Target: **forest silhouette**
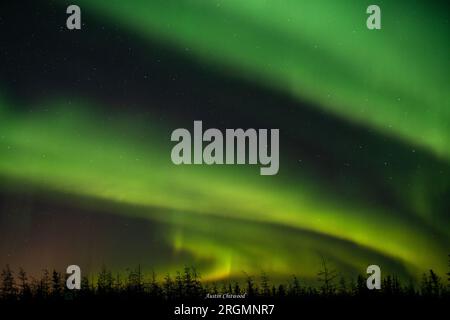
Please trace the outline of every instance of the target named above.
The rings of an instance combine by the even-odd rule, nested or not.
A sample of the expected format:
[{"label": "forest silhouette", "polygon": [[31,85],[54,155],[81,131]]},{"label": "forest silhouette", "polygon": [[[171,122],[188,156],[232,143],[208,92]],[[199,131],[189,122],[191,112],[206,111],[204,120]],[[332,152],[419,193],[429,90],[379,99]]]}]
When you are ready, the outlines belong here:
[{"label": "forest silhouette", "polygon": [[323,259],[317,274],[317,286],[305,285],[298,276],[294,275],[287,282],[277,284],[271,283],[269,275],[263,272],[258,276],[249,275],[245,273],[244,281],[228,281],[216,282],[202,281],[200,275],[194,267],[185,266],[182,271],[178,271],[173,275],[167,274],[159,281],[154,271],[147,275],[142,271],[140,265],[133,269],[128,269],[123,273],[115,273],[103,266],[98,274],[91,276],[91,280],[86,276],[82,277],[80,290],[71,290],[66,287],[66,280],[69,275],[53,270],[44,269],[40,278],[29,277],[23,268],[13,271],[8,264],[3,268],[0,278],[0,303],[18,303],[72,301],[120,300],[137,300],[154,299],[163,301],[192,300],[204,299],[207,294],[214,295],[228,294],[252,299],[263,298],[281,298],[285,299],[294,298],[320,299],[341,298],[398,298],[418,300],[422,299],[450,299],[450,254],[449,256],[449,271],[444,279],[431,269],[423,273],[420,283],[415,285],[412,281],[404,285],[395,274],[383,277],[380,290],[368,290],[366,283],[366,276],[359,275],[354,279],[348,279],[342,276]]}]

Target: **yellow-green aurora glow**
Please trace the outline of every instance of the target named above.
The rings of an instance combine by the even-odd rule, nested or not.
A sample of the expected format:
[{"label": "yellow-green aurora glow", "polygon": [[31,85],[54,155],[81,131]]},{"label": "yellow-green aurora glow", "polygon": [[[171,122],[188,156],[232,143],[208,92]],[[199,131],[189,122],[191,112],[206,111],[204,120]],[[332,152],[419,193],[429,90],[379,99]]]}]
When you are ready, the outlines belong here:
[{"label": "yellow-green aurora glow", "polygon": [[[139,36],[145,41],[159,43],[220,74],[292,97],[296,101],[310,103],[317,112],[372,133],[378,144],[363,157],[391,202],[377,199],[378,194],[360,191],[373,183],[362,176],[344,184],[342,190],[305,168],[299,160],[285,149],[282,127],[280,173],[272,177],[260,176],[256,166],[174,166],[170,159],[170,133],[176,121],[140,117],[125,111],[120,116],[109,114],[107,102],[75,93],[41,96],[28,103],[12,100],[0,86],[0,173],[10,192],[20,193],[25,184],[46,194],[63,194],[67,197],[92,199],[80,205],[127,217],[144,219],[164,226],[161,239],[179,259],[175,263],[160,252],[151,252],[151,262],[160,273],[173,271],[186,263],[198,266],[205,280],[241,276],[243,270],[251,273],[263,271],[281,279],[295,273],[308,277],[315,277],[320,255],[329,256],[338,267],[353,272],[364,272],[368,264],[379,263],[388,270],[415,277],[430,267],[441,273],[445,272],[450,244],[449,192],[450,132],[448,19],[443,19],[447,12],[434,6],[404,1],[378,1],[383,11],[383,30],[370,32],[365,27],[367,1],[262,1],[258,0],[196,1],[78,1],[86,14]],[[330,136],[328,142],[320,142],[337,160],[350,141],[339,141]],[[141,102],[142,107],[164,106],[164,102],[156,99]],[[385,152],[387,142],[401,145],[411,156],[392,148]],[[273,112],[283,113],[283,105],[278,105]],[[385,160],[385,153],[396,160]],[[414,162],[416,155],[425,161]]]},{"label": "yellow-green aurora glow", "polygon": [[[167,222],[172,226],[166,237],[176,250],[186,250],[199,259],[212,259],[214,263],[210,270],[205,270],[205,276],[229,276],[242,270],[264,269],[276,274],[287,275],[299,267],[305,275],[313,276],[317,257],[314,251],[328,245],[324,251],[337,256],[356,268],[362,266],[358,256],[362,250],[353,249],[357,256],[338,243],[338,239],[346,240],[393,259],[402,261],[413,274],[424,265],[432,265],[443,271],[449,234],[447,229],[443,231],[444,238],[434,236],[431,214],[419,224],[411,221],[411,217],[398,215],[385,209],[365,205],[359,201],[341,201],[316,185],[312,178],[301,172],[280,173],[274,180],[259,176],[254,167],[229,167],[223,168],[196,166],[176,167],[169,161],[170,149],[167,143],[168,138],[157,131],[146,131],[145,139],[139,138],[136,120],[121,119],[120,123],[109,122],[107,126],[99,125],[101,119],[80,111],[88,108],[82,104],[70,104],[70,110],[62,108],[62,101],[44,104],[50,111],[37,117],[15,116],[4,111],[1,123],[1,146],[0,172],[4,175],[70,194],[94,197],[104,200],[150,208],[146,210],[118,210],[120,214],[135,214],[151,219]],[[336,240],[320,239],[315,244],[303,233],[287,232],[281,226],[307,230],[330,236]],[[225,217],[218,231],[216,217]],[[126,138],[119,133],[127,131]]]}]

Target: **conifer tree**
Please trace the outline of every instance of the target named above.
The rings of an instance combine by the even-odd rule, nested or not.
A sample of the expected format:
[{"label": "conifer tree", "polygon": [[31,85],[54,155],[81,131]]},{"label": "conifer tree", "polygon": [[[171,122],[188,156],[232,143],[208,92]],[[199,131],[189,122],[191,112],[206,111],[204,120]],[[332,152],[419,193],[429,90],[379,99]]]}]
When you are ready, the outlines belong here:
[{"label": "conifer tree", "polygon": [[16,291],[15,280],[13,275],[13,271],[10,268],[9,264],[8,263],[2,271],[1,276],[1,291],[0,291],[3,298],[7,300],[11,300],[15,298]]}]

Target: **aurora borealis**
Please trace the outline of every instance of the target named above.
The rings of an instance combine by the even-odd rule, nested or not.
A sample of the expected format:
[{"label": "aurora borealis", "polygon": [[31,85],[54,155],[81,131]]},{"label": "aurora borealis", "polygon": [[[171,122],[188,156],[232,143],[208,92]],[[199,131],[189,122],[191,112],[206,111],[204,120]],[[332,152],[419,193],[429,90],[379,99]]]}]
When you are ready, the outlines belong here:
[{"label": "aurora borealis", "polygon": [[[368,264],[379,264],[384,271],[415,279],[430,267],[440,273],[447,272],[447,255],[450,251],[449,182],[450,161],[449,32],[446,2],[378,1],[383,13],[382,31],[368,31],[365,26],[367,1],[178,1],[77,1],[83,16],[82,31],[64,31],[66,1],[29,1],[23,10],[19,4],[2,4],[1,34],[0,75],[0,262],[37,271],[76,262],[86,271],[95,272],[103,263],[116,270],[138,264],[162,274],[195,264],[204,279],[240,278],[244,272],[257,273],[263,271],[280,280],[294,274],[314,280],[321,255],[327,257],[340,271],[353,276],[364,271]],[[192,126],[193,120],[202,120],[208,128],[280,128],[280,170],[276,176],[260,176],[252,166],[174,166],[170,159],[170,133],[177,128]]]}]

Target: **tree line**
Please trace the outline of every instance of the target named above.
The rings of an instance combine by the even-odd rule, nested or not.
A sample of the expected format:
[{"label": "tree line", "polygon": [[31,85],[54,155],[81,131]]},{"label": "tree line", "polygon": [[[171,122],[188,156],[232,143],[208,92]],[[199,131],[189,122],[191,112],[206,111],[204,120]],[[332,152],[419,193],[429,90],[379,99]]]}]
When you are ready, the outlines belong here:
[{"label": "tree line", "polygon": [[51,301],[114,298],[136,299],[149,298],[165,300],[190,299],[204,298],[208,294],[221,294],[244,295],[249,298],[256,297],[362,297],[374,296],[385,297],[450,298],[450,272],[446,274],[447,279],[443,279],[431,269],[424,273],[420,282],[417,286],[411,282],[405,284],[395,275],[388,275],[383,278],[380,290],[368,290],[365,276],[359,275],[354,279],[348,279],[340,275],[336,270],[329,267],[324,259],[317,275],[317,286],[305,285],[295,274],[287,282],[278,284],[272,283],[264,271],[257,277],[245,274],[244,281],[202,282],[200,275],[194,267],[187,266],[181,271],[175,273],[175,275],[167,274],[159,281],[155,272],[144,274],[139,266],[133,269],[128,269],[123,273],[115,273],[103,266],[96,276],[90,279],[86,276],[82,277],[80,290],[69,290],[66,286],[67,275],[61,273],[55,270],[49,271],[44,269],[39,279],[31,277],[21,268],[15,273],[7,264],[3,269],[0,276],[0,301]]}]

